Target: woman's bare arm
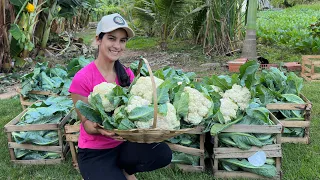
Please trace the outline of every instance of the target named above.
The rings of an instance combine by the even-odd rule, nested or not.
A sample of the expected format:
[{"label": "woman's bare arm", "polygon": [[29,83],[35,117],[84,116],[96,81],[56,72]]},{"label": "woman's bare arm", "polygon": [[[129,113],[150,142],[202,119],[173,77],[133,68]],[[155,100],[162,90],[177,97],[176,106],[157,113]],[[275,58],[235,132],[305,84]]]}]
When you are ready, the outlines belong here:
[{"label": "woman's bare arm", "polygon": [[[122,138],[118,136],[114,135],[116,134],[112,132],[110,132],[102,128],[96,123],[92,122],[88,120],[80,113],[78,109],[76,109],[77,114],[80,119],[82,124],[83,124],[85,131],[89,134],[101,134],[118,140],[122,140]],[[80,100],[88,104],[88,98],[77,94],[71,93],[71,97],[73,101],[74,104],[76,104],[76,102]]]}]

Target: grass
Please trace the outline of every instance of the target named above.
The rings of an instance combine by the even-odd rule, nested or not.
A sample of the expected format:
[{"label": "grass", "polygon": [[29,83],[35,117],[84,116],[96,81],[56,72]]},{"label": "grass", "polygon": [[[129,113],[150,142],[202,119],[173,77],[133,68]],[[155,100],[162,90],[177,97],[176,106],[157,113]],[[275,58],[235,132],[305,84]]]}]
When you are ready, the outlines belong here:
[{"label": "grass", "polygon": [[[311,130],[311,144],[307,145],[301,144],[283,144],[283,154],[282,169],[284,173],[283,179],[287,180],[296,179],[320,179],[320,98],[320,94],[316,93],[320,87],[320,83],[314,83],[306,82],[302,92],[313,104]],[[65,179],[72,180],[81,179],[80,173],[73,169],[71,161],[71,156],[69,153],[66,161],[61,164],[53,165],[15,165],[10,162],[10,158],[8,150],[6,134],[2,130],[0,133],[0,142],[1,146],[0,151],[0,179],[12,179],[27,180],[31,179],[36,180],[46,179],[51,180]],[[209,180],[214,179],[211,172],[201,173],[186,173],[176,169],[165,168],[151,172],[139,173],[137,175],[138,179],[143,179],[147,180],[151,179],[166,180]],[[12,99],[0,100],[0,127],[2,127],[22,111],[18,97]]]},{"label": "grass", "polygon": [[126,48],[132,50],[144,50],[149,49],[147,50],[154,49],[158,44],[158,38],[150,37],[142,37],[136,36],[138,37],[134,37],[127,42]]},{"label": "grass", "polygon": [[87,45],[91,45],[95,38],[96,34],[96,30],[94,29],[86,29],[86,30],[76,33],[75,36],[83,39],[83,43]]}]

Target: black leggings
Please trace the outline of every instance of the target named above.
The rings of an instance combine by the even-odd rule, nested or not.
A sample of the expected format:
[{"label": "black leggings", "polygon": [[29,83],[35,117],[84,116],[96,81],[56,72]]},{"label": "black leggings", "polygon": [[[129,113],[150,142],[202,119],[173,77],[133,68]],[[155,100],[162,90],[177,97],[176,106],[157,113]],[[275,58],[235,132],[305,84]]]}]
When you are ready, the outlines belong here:
[{"label": "black leggings", "polygon": [[172,152],[168,145],[164,143],[154,143],[150,144],[127,142],[125,142],[115,148],[109,149],[98,150],[92,149],[84,149],[78,148],[78,162],[80,171],[82,176],[84,180],[126,180],[126,179],[123,173],[123,170],[127,172],[130,175],[139,172],[151,171],[160,168],[167,166],[171,162],[172,156]]}]

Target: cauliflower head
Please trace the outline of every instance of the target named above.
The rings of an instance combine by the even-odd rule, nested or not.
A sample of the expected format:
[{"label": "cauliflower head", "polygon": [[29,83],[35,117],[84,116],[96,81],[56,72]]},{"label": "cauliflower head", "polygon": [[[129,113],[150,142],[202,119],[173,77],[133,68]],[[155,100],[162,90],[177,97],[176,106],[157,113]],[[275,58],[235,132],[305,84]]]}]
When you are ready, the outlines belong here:
[{"label": "cauliflower head", "polygon": [[151,102],[139,96],[134,95],[130,97],[128,103],[126,107],[126,111],[129,113],[134,109],[137,107],[139,107],[149,105],[151,104]]},{"label": "cauliflower head", "polygon": [[230,98],[224,98],[220,99],[221,104],[220,108],[220,112],[221,112],[225,121],[225,123],[227,123],[231,121],[231,119],[236,118],[237,115],[238,105],[233,102]]},{"label": "cauliflower head", "polygon": [[[176,110],[174,106],[170,103],[166,103],[168,109],[167,112],[166,116],[164,116],[158,113],[157,124],[157,128],[167,130],[171,130],[178,129],[180,126],[180,121],[177,117],[176,114]],[[153,119],[152,120],[153,122]]]},{"label": "cauliflower head", "polygon": [[189,87],[185,87],[184,90],[184,92],[189,94],[189,104],[187,118],[186,116],[185,121],[191,124],[196,125],[200,124],[201,122],[208,113],[212,105],[212,102],[208,99],[199,91],[193,88]]},{"label": "cauliflower head", "polygon": [[[147,77],[140,77],[137,81],[132,87],[130,94],[142,97],[142,98],[147,100],[150,102],[152,102],[152,94],[153,92],[151,79],[148,75]],[[163,80],[156,77],[154,77],[155,81],[156,87],[160,86],[164,81]]]},{"label": "cauliflower head", "polygon": [[[176,110],[174,106],[170,103],[166,103],[168,110],[167,108],[167,113],[168,114],[164,115],[158,113],[157,116],[157,124],[156,128],[162,129],[165,130],[174,130],[179,128],[180,126],[180,121],[177,117],[176,114]],[[154,119],[152,118],[149,120],[144,122],[140,121],[136,121],[134,122],[137,128],[142,129],[148,129],[152,127]]]},{"label": "cauliflower head", "polygon": [[[176,114],[176,110],[172,104],[170,103],[166,103],[168,110],[167,108],[167,113],[165,116],[161,114],[158,113],[157,116],[157,128],[169,130],[173,130],[179,128],[180,126],[180,122],[177,118]],[[142,98],[143,97],[137,96],[134,96],[130,97],[127,107],[126,106],[126,110],[129,114],[134,108],[148,105],[152,104],[147,100]],[[134,121],[135,124],[137,128],[142,129],[148,129],[152,127],[153,123],[153,118],[149,119],[151,120],[145,121]]]},{"label": "cauliflower head", "polygon": [[248,88],[240,86],[241,85],[234,84],[231,89],[225,91],[223,98],[229,98],[235,103],[239,106],[240,110],[243,110],[247,108],[251,99],[251,94]]},{"label": "cauliflower head", "polygon": [[93,92],[89,95],[88,100],[90,104],[91,100],[91,97],[96,95],[99,94],[102,100],[102,104],[106,112],[110,112],[114,110],[115,108],[113,104],[107,99],[106,95],[107,95],[112,92],[112,89],[117,86],[116,85],[112,83],[103,82],[99,84],[95,86],[94,85]]}]

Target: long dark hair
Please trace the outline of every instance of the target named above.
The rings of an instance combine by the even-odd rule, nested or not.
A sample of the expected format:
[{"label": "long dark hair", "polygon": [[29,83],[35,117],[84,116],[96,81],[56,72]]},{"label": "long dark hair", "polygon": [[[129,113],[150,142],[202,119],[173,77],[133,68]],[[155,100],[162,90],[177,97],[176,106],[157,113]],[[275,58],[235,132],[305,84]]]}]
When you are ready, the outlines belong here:
[{"label": "long dark hair", "polygon": [[[116,60],[114,64],[114,68],[118,79],[119,83],[120,86],[125,87],[130,86],[130,79],[126,71],[126,67],[125,66],[121,64],[119,60]],[[106,33],[100,33],[98,37],[100,41],[101,39],[102,41],[102,39],[105,34]],[[99,52],[99,48],[98,46],[98,50]]]}]

